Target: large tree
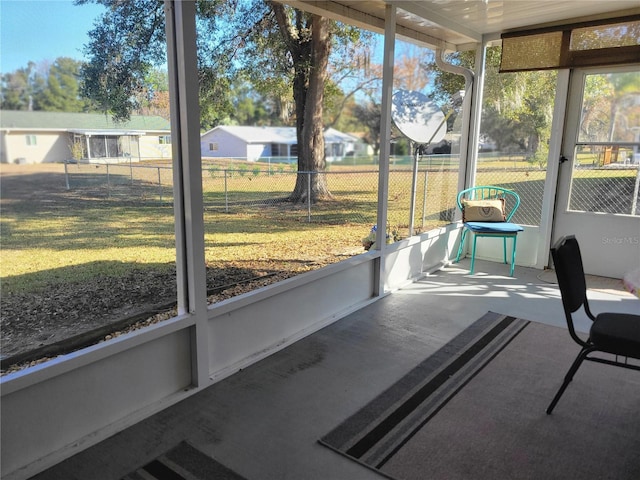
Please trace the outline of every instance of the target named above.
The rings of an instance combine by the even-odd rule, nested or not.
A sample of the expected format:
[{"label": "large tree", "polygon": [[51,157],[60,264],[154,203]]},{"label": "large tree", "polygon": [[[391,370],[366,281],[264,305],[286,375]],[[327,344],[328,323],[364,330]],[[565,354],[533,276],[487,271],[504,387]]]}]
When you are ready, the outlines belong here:
[{"label": "large tree", "polygon": [[[111,114],[116,121],[128,119],[133,111],[140,106],[138,101],[148,86],[144,81],[152,71],[153,67],[167,61],[165,51],[160,47],[164,46],[164,16],[162,10],[162,3],[155,0],[122,1],[118,0],[94,0],[108,8],[89,33],[91,40],[84,48],[90,59],[81,69],[82,83],[82,93],[91,99],[101,111]],[[77,0],[77,4],[89,3],[93,0]]]},{"label": "large tree", "polygon": [[81,63],[73,59],[66,57],[59,57],[54,62],[49,69],[46,79],[46,86],[38,96],[39,109],[49,111],[72,112],[81,112],[89,110],[88,102],[80,96],[78,77],[80,71]]},{"label": "large tree", "polygon": [[[330,198],[325,179],[323,104],[329,58],[334,47],[340,43],[344,45],[357,39],[357,29],[268,0],[208,1],[197,1],[198,59],[202,127],[209,128],[231,117],[234,107],[231,95],[240,78],[247,78],[260,93],[272,95],[280,109],[282,119],[290,118],[286,105],[288,95],[292,97],[298,142],[298,179],[289,200],[297,202]],[[83,71],[84,93],[117,119],[125,119],[139,106],[137,100],[145,89],[145,78],[154,66],[165,62],[164,16],[161,3],[156,0],[75,0],[79,4],[94,2],[107,6],[106,12],[90,33],[91,41],[86,49],[89,60]],[[311,174],[311,192],[306,172],[321,172]]]},{"label": "large tree", "polygon": [[1,93],[1,108],[5,110],[32,110],[33,106],[34,84],[33,85],[34,77],[35,63],[29,61],[28,67],[20,68],[13,72],[6,73],[2,75]]},{"label": "large tree", "polygon": [[[532,160],[540,148],[544,148],[549,139],[554,97],[556,72],[552,71],[505,73],[498,73],[501,54],[500,46],[487,49],[484,89],[484,97],[481,133],[488,135],[496,142],[498,149],[524,151]],[[464,89],[464,79],[459,75],[439,70],[434,63],[427,62],[434,75],[434,95],[438,101],[446,102],[455,92]],[[475,58],[475,51],[465,51],[450,55],[448,60],[455,64],[472,68]]]},{"label": "large tree", "polygon": [[372,145],[374,156],[376,158],[380,150],[380,137],[382,110],[380,103],[371,98],[367,101],[354,105],[353,114],[364,127],[364,134],[363,138],[367,144]]},{"label": "large tree", "polygon": [[59,57],[53,61],[44,61],[39,63],[29,62],[27,66],[2,75],[2,99],[1,108],[8,110],[31,110],[75,112],[84,112],[90,110],[90,103],[81,96],[78,79],[81,63],[68,57]]},{"label": "large tree", "polygon": [[291,56],[294,73],[293,80],[293,94],[296,110],[296,126],[298,146],[298,171],[303,172],[315,172],[303,175],[298,175],[295,187],[290,197],[292,201],[306,201],[310,195],[312,201],[330,197],[323,172],[325,168],[323,102],[328,62],[331,46],[330,23],[328,19],[314,15],[308,15],[296,10],[290,12],[281,4],[273,3],[272,5],[288,52]]}]

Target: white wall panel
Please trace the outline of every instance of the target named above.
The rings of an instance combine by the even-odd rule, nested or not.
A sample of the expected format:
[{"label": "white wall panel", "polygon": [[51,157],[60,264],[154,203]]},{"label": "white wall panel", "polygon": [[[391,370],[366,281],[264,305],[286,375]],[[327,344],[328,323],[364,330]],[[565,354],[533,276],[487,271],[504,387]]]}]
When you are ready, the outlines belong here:
[{"label": "white wall panel", "polygon": [[35,462],[47,463],[46,457],[68,448],[77,448],[86,436],[94,436],[102,429],[189,386],[191,382],[190,329],[184,329],[68,372],[14,391],[2,397],[1,437],[2,441],[2,479],[14,471],[20,479],[19,469]]},{"label": "white wall panel", "polygon": [[[142,160],[153,159],[170,159],[172,154],[172,144],[163,144],[159,143],[159,136],[166,136],[166,134],[155,133],[157,134],[149,134],[141,136],[139,138],[140,157]],[[134,153],[134,159],[137,160],[137,159]]]},{"label": "white wall panel", "polygon": [[[21,132],[17,131],[13,131],[8,134],[3,134],[5,137],[6,159],[7,163],[18,163],[19,158],[21,163],[33,164],[38,163],[43,163],[60,162],[71,159],[71,154],[69,146],[69,140],[67,136],[57,133],[49,133],[25,131]],[[26,137],[27,135],[35,137],[36,145],[27,145]]]},{"label": "white wall panel", "polygon": [[266,288],[223,302],[211,310],[209,335],[210,347],[210,372],[213,377],[226,376],[343,317],[372,300],[373,284],[373,260],[366,260],[361,257],[326,267],[321,271],[311,272]]}]

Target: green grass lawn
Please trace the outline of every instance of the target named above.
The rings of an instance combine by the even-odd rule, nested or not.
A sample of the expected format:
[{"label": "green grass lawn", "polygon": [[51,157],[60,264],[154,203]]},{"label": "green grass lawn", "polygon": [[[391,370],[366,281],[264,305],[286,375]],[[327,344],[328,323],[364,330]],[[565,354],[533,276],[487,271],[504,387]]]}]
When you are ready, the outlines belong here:
[{"label": "green grass lawn", "polygon": [[[0,232],[2,244],[1,293],[38,290],[55,283],[99,281],[101,276],[118,277],[132,268],[173,268],[175,263],[174,219],[169,185],[164,185],[163,202],[158,201],[157,178],[169,183],[172,176],[163,170],[161,175],[152,168],[141,169],[132,174],[127,167],[111,167],[109,197],[105,198],[104,180],[95,166],[74,167],[72,181],[86,177],[91,181],[71,190],[27,196],[16,202],[3,198]],[[265,269],[294,268],[304,271],[334,262],[361,251],[362,241],[376,222],[378,177],[377,168],[371,165],[331,165],[327,177],[333,200],[313,205],[295,205],[282,201],[293,189],[296,173],[270,165],[253,164],[240,173],[237,167],[226,163],[214,168],[210,165],[203,171],[203,186],[206,262],[215,267],[260,265]],[[458,171],[449,164],[427,169],[422,163],[416,184],[414,225],[419,232],[449,223],[455,207]],[[477,175],[477,184],[503,185],[519,192],[524,201],[514,221],[526,224],[538,224],[546,171],[533,168],[524,161],[516,169],[510,157],[496,157],[486,161]],[[399,231],[401,237],[408,236],[413,170],[409,167],[391,171],[389,178],[388,228]],[[611,170],[606,172],[607,178],[630,177],[631,172]],[[597,178],[603,173],[587,170],[576,173],[581,178]],[[236,173],[224,175],[224,169],[233,169]],[[150,193],[140,196],[139,192],[148,187]]]}]

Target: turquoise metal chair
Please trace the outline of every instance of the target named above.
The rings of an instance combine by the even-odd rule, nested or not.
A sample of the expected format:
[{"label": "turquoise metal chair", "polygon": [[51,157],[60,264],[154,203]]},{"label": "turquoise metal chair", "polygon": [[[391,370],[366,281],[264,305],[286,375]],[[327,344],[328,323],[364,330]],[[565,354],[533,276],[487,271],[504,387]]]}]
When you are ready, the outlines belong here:
[{"label": "turquoise metal chair", "polygon": [[[474,273],[476,249],[476,241],[478,237],[494,237],[503,239],[503,245],[504,263],[507,264],[507,238],[513,238],[510,272],[511,277],[515,268],[517,236],[518,232],[523,231],[523,227],[510,221],[520,204],[520,197],[516,192],[501,187],[489,186],[477,186],[459,192],[457,199],[457,205],[463,213],[463,231],[455,263],[459,262],[468,232],[472,233],[473,239],[470,274]],[[464,219],[464,206],[465,200],[499,200],[503,199],[504,210],[503,215],[504,221],[468,221]]]}]

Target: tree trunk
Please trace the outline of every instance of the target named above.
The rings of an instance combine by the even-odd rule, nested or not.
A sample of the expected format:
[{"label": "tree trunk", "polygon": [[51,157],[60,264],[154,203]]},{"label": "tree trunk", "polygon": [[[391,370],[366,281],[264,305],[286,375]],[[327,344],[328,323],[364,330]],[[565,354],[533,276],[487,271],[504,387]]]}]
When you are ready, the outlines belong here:
[{"label": "tree trunk", "polygon": [[313,14],[311,24],[311,46],[309,62],[296,62],[296,75],[294,81],[294,95],[297,117],[296,122],[298,145],[298,173],[294,190],[288,199],[293,202],[309,202],[309,196],[312,203],[322,200],[330,199],[331,195],[327,187],[325,171],[326,165],[324,146],[323,102],[324,90],[330,49],[329,20]]}]

